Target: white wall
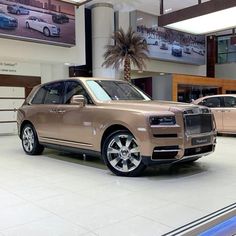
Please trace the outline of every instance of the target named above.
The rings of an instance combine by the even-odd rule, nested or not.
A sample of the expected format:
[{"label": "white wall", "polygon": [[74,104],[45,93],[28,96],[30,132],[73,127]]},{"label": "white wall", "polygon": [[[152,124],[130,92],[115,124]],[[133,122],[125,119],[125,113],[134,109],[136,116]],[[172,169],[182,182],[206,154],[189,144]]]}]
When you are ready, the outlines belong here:
[{"label": "white wall", "polygon": [[118,28],[121,28],[119,27],[124,28],[122,29],[126,32],[129,28],[130,24],[129,25],[130,19],[130,17],[129,12],[121,12],[121,10],[118,14]]},{"label": "white wall", "polygon": [[144,70],[146,71],[157,72],[172,73],[185,74],[202,76],[206,76],[206,65],[201,65],[201,66],[185,64],[169,62],[160,61],[156,60],[150,60],[146,63],[147,65],[147,69]]},{"label": "white wall", "polygon": [[10,61],[15,62],[22,66],[18,70],[21,76],[23,72],[26,75],[35,75],[42,76],[42,82],[60,78],[68,77],[68,67],[63,65],[66,63],[70,63],[78,65],[85,65],[85,30],[84,7],[81,7],[76,10],[76,46],[69,48],[58,46],[49,45],[23,41],[7,39],[0,39],[0,61]]},{"label": "white wall", "polygon": [[215,74],[217,78],[218,78],[235,79],[236,81],[236,63],[232,63],[228,64],[216,64],[215,69]]}]

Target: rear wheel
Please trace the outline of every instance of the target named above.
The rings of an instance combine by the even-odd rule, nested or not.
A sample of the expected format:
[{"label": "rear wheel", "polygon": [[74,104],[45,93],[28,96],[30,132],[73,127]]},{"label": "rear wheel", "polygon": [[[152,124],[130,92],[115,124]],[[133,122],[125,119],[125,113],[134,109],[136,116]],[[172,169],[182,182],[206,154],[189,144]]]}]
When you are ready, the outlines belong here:
[{"label": "rear wheel", "polygon": [[116,131],[109,136],[105,141],[102,152],[104,160],[108,168],[115,174],[119,176],[125,176],[134,177],[140,175],[141,173],[146,167],[142,161],[138,144],[134,136],[130,132],[126,131]]},{"label": "rear wheel", "polygon": [[21,136],[22,142],[22,146],[25,152],[29,155],[38,155],[42,153],[44,149],[45,148],[41,145],[39,143],[38,139],[37,134],[34,128],[31,124],[27,124],[23,127]]},{"label": "rear wheel", "polygon": [[30,26],[28,22],[27,21],[26,24],[26,28],[28,28],[29,30]]}]

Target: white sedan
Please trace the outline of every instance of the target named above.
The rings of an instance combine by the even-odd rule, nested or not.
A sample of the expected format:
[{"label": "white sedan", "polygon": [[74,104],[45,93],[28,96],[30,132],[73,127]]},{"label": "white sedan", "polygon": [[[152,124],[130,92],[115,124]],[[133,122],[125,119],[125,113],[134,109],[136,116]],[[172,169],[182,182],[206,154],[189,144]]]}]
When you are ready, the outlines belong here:
[{"label": "white sedan", "polygon": [[31,29],[37,30],[38,31],[42,33],[46,36],[48,37],[51,36],[60,36],[60,28],[52,24],[47,23],[46,21],[41,18],[35,17],[36,16],[31,16],[26,20],[25,25],[26,23],[26,28]]}]

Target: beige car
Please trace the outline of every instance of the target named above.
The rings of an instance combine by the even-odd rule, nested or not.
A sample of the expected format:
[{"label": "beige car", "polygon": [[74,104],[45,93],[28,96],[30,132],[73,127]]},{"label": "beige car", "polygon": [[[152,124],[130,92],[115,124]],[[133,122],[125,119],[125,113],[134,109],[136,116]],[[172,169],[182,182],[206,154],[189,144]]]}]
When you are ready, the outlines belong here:
[{"label": "beige car", "polygon": [[34,88],[24,104],[18,111],[17,121],[19,134],[24,151],[30,155],[41,154],[45,147],[77,152],[84,154],[101,156],[110,170],[117,175],[124,176],[137,176],[144,170],[146,166],[180,162],[186,161],[191,162],[196,160],[213,152],[215,148],[216,136],[212,113],[208,108],[191,104],[153,101],[141,91],[132,85],[124,81],[89,78],[77,78],[47,83]]},{"label": "beige car", "polygon": [[203,97],[198,99],[193,102],[195,104],[203,105],[209,107],[212,111],[214,115],[216,123],[217,132],[220,133],[227,133],[236,134],[236,95],[230,94],[223,94],[221,95],[216,95]]}]

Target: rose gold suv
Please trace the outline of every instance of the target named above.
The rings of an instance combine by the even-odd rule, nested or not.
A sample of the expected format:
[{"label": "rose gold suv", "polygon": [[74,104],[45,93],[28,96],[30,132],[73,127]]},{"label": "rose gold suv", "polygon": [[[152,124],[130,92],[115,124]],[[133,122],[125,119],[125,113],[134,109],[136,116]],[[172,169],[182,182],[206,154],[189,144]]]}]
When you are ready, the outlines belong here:
[{"label": "rose gold suv", "polygon": [[236,134],[236,94],[223,94],[221,95],[215,95],[203,97],[198,99],[193,102],[194,104],[203,105],[209,107],[214,115],[216,123],[217,132],[219,133],[223,133]]},{"label": "rose gold suv", "polygon": [[101,156],[110,170],[117,175],[126,176],[137,176],[149,165],[155,165],[180,162],[192,162],[213,152],[215,148],[215,138],[216,134],[211,111],[205,107],[189,104],[154,101],[134,86],[124,81],[88,78],[77,78],[47,83],[34,88],[24,104],[19,110],[17,118],[18,129],[24,151],[30,155],[41,154],[46,147],[78,152],[91,155]]}]

